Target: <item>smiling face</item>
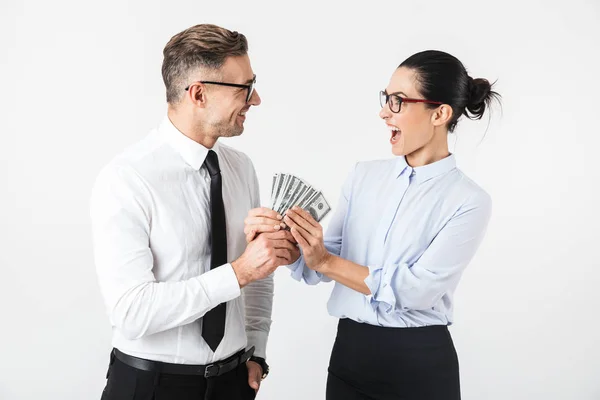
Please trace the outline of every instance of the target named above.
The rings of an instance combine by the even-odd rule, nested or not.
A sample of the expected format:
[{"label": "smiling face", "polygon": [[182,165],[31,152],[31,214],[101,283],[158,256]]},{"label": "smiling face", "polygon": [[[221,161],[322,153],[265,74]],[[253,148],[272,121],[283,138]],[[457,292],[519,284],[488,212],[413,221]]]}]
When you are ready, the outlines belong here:
[{"label": "smiling face", "polygon": [[[243,133],[246,114],[250,107],[260,105],[261,101],[257,91],[253,90],[247,102],[249,88],[227,86],[211,84],[205,84],[206,90],[206,105],[203,111],[203,130],[206,135],[214,138],[239,136]],[[248,55],[228,57],[220,70],[220,82],[251,86],[254,76]]]}]

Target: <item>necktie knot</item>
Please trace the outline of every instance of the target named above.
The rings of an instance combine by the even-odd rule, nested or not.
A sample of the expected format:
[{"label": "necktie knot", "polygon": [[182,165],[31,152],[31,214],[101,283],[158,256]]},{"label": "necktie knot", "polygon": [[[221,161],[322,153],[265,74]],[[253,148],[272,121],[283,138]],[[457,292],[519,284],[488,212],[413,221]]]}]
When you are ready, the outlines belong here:
[{"label": "necktie knot", "polygon": [[220,170],[218,158],[217,154],[213,150],[209,150],[206,158],[204,163],[206,166],[211,177],[215,177],[214,176],[219,174]]}]

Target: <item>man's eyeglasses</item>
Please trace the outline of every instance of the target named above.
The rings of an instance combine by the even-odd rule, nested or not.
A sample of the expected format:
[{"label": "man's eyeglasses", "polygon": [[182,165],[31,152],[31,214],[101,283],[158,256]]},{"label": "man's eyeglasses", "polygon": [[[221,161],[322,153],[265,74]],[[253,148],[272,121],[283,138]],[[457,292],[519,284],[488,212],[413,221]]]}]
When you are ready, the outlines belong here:
[{"label": "man's eyeglasses", "polygon": [[400,112],[401,106],[403,102],[410,103],[420,103],[435,104],[439,105],[443,104],[442,102],[432,101],[424,99],[416,99],[401,97],[396,93],[387,94],[387,91],[380,91],[380,104],[382,108],[388,103],[390,110],[394,113]]},{"label": "man's eyeglasses", "polygon": [[[254,87],[256,82],[256,75],[254,75],[252,82],[249,84],[239,84],[222,82],[208,81],[198,81],[198,83],[209,84],[232,87],[240,88],[244,88],[248,90],[247,91],[246,102],[248,102],[252,96],[252,95],[254,91]],[[191,85],[190,85],[185,88],[186,91],[188,91]]]}]

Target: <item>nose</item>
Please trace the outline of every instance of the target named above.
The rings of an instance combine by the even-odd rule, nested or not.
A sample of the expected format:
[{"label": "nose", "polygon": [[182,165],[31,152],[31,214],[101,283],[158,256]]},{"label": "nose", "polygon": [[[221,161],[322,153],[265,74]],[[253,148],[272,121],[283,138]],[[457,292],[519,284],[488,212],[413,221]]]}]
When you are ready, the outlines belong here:
[{"label": "nose", "polygon": [[380,118],[384,119],[385,120],[391,117],[391,114],[388,106],[387,104],[382,107],[379,113]]},{"label": "nose", "polygon": [[261,104],[261,99],[256,89],[255,89],[252,94],[248,103],[253,106],[257,106]]}]

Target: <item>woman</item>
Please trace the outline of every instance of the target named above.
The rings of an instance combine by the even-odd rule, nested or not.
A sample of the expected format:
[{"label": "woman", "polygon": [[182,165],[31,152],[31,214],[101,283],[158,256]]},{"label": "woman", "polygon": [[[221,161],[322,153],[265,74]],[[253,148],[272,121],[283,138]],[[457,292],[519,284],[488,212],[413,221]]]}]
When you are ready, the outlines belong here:
[{"label": "woman", "polygon": [[[295,208],[287,212],[283,220],[302,249],[302,257],[290,266],[294,278],[313,284],[332,280],[336,281],[328,306],[329,314],[340,318],[337,336],[330,360],[326,399],[435,399],[452,400],[460,398],[458,359],[447,327],[453,321],[453,294],[463,271],[474,255],[484,235],[491,211],[491,201],[489,195],[456,167],[454,156],[448,151],[447,134],[453,131],[462,114],[471,119],[480,119],[492,100],[499,97],[487,80],[470,78],[462,63],[451,55],[438,51],[425,51],[413,55],[401,64],[393,74],[386,90],[381,92],[381,117],[390,129],[393,159],[357,163],[344,184],[339,203],[324,239],[321,226],[306,212]],[[251,240],[257,233],[280,229],[281,217],[271,210],[254,209],[246,220],[247,239]]]}]

